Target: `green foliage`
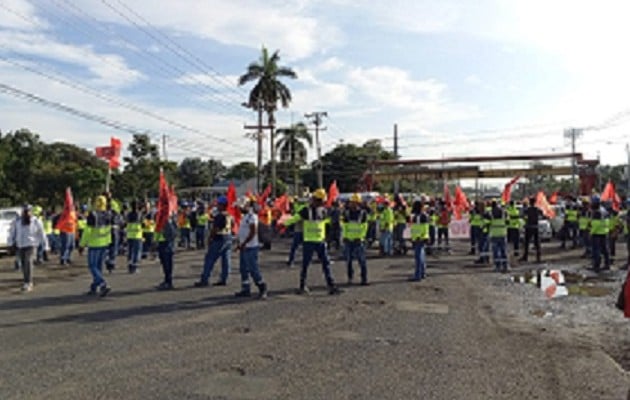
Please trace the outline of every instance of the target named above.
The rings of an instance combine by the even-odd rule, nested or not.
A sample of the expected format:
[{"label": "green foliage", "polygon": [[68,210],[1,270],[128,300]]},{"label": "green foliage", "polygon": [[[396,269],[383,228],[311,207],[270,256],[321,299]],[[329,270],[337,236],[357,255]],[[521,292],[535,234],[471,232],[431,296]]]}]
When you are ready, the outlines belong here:
[{"label": "green foliage", "polygon": [[[322,156],[324,183],[327,188],[333,180],[337,180],[337,186],[341,192],[351,192],[357,190],[359,184],[364,174],[369,168],[371,161],[377,160],[394,159],[393,153],[384,150],[379,140],[371,140],[366,142],[361,147],[354,144],[339,144],[332,150]],[[316,172],[317,161],[312,164],[313,170],[305,171],[303,178],[306,185],[312,189],[316,188],[317,183]],[[390,183],[384,182],[380,184],[386,188]]]},{"label": "green foliage", "polygon": [[178,176],[181,187],[199,187],[210,186],[216,181],[220,179],[227,172],[227,168],[219,161],[211,159],[206,162],[199,158],[186,158],[179,164],[178,171]]},{"label": "green foliage", "polygon": [[226,179],[231,179],[244,180],[251,179],[256,177],[256,171],[257,169],[255,164],[251,162],[242,162],[237,164],[236,164],[231,167],[227,170],[227,174],[225,176]]}]

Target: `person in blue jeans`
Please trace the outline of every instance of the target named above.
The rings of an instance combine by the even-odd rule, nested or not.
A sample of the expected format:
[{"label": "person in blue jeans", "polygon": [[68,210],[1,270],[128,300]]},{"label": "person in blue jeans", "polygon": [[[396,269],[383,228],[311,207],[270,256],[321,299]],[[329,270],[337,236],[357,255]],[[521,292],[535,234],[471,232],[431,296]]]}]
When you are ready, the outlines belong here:
[{"label": "person in blue jeans", "polygon": [[296,253],[298,248],[303,244],[303,224],[299,215],[299,213],[306,205],[302,200],[293,204],[293,216],[285,222],[285,226],[293,225],[293,229],[292,240],[291,246],[289,254],[289,258],[287,262],[287,266],[292,267],[294,262]]},{"label": "person in blue jeans", "polygon": [[158,246],[158,254],[164,276],[164,281],[155,288],[161,291],[173,289],[173,270],[174,268],[173,261],[175,249],[175,243],[177,235],[177,225],[174,215],[167,219],[166,223],[160,232],[156,232],[155,234]]},{"label": "person in blue jeans", "polygon": [[244,216],[239,226],[237,251],[240,251],[240,258],[241,290],[234,295],[237,297],[251,297],[251,292],[250,275],[259,291],[259,298],[263,299],[267,299],[267,286],[260,272],[258,260],[258,256],[260,244],[258,238],[258,217],[253,211],[253,206],[250,200],[245,197],[239,200],[239,207]]},{"label": "person in blue jeans", "polygon": [[125,227],[127,239],[127,247],[128,271],[131,275],[137,272],[142,250],[143,227],[142,223],[143,219],[136,200],[131,202],[131,211],[126,215]]},{"label": "person in blue jeans", "polygon": [[111,290],[103,277],[102,270],[111,240],[111,225],[112,221],[111,212],[106,209],[106,198],[103,196],[98,196],[95,202],[95,210],[88,215],[86,229],[81,240],[81,246],[88,248],[87,260],[89,269],[92,275],[92,281],[88,295],[96,295],[98,289],[101,297],[106,296]]},{"label": "person in blue jeans", "polygon": [[504,209],[498,205],[497,201],[493,201],[492,204],[491,216],[489,228],[489,236],[492,247],[493,258],[496,272],[507,272],[508,268],[507,248],[508,216]]},{"label": "person in blue jeans", "polygon": [[209,247],[205,256],[203,271],[200,280],[194,283],[194,287],[205,287],[209,285],[209,279],[216,262],[220,257],[222,266],[220,279],[213,285],[218,286],[226,286],[230,271],[230,264],[232,241],[232,218],[227,211],[228,201],[226,196],[220,196],[217,201],[218,212],[214,219],[209,240]]}]

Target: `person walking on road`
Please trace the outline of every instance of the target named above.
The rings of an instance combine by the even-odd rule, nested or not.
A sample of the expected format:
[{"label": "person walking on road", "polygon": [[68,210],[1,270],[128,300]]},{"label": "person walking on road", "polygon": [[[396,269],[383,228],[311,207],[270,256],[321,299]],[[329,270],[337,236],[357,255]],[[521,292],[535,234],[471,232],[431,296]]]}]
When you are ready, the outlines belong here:
[{"label": "person walking on road", "polygon": [[32,215],[32,207],[29,205],[24,205],[22,211],[22,215],[14,220],[10,227],[8,239],[8,245],[16,251],[18,261],[21,267],[23,274],[23,282],[22,291],[27,292],[33,290],[33,265],[36,249],[41,245],[46,251],[48,248],[48,243],[41,221]]},{"label": "person walking on road", "polygon": [[221,265],[222,266],[220,279],[213,285],[218,286],[225,286],[229,277],[232,242],[232,216],[227,212],[228,200],[226,196],[220,196],[217,200],[218,213],[214,218],[209,239],[209,246],[205,256],[203,271],[200,280],[193,285],[196,287],[205,287],[209,286],[209,279],[215,264],[220,257]]},{"label": "person walking on road", "polygon": [[250,199],[246,197],[239,200],[238,206],[241,210],[243,217],[240,223],[238,233],[238,244],[236,249],[240,252],[239,262],[239,266],[241,277],[241,290],[235,294],[235,297],[251,297],[251,292],[250,275],[259,291],[259,298],[263,299],[267,299],[267,284],[265,283],[261,274],[258,260],[260,243],[258,237],[258,218],[254,210],[254,205]]},{"label": "person walking on road", "polygon": [[339,294],[340,291],[335,284],[330,267],[330,260],[327,249],[326,242],[326,225],[329,221],[326,210],[324,206],[327,196],[326,192],[323,188],[319,188],[313,193],[310,205],[302,209],[299,214],[300,218],[303,222],[304,236],[302,264],[298,294],[308,294],[309,290],[306,283],[308,268],[315,252],[317,254],[322,264],[324,276],[328,287],[328,292],[332,295]]},{"label": "person walking on road", "polygon": [[592,247],[592,269],[596,272],[600,272],[602,257],[604,258],[604,270],[609,270],[611,263],[610,255],[608,246],[609,226],[609,216],[601,206],[599,198],[595,196],[592,200],[592,211],[590,228]]},{"label": "person walking on road", "polygon": [[412,281],[421,281],[426,277],[425,270],[425,248],[429,240],[429,216],[424,211],[422,201],[418,200],[414,202],[412,209],[412,214],[410,219],[411,225],[411,238],[414,249],[415,268],[413,277],[409,279]]},{"label": "person walking on road", "polygon": [[342,217],[342,225],[343,237],[347,267],[348,284],[352,284],[354,275],[354,270],[352,266],[353,259],[356,259],[360,266],[361,280],[361,285],[365,286],[368,285],[368,279],[365,250],[365,239],[367,232],[367,212],[361,207],[362,201],[362,196],[358,193],[354,193],[350,199],[349,208],[344,210]]},{"label": "person walking on road", "polygon": [[136,200],[131,202],[131,211],[127,214],[125,224],[127,238],[128,250],[127,256],[128,260],[128,271],[131,275],[138,271],[138,265],[141,258],[142,248],[143,228],[142,223],[143,219]]},{"label": "person walking on road", "polygon": [[508,268],[507,246],[508,220],[506,213],[497,201],[493,201],[491,207],[492,207],[490,224],[489,229],[489,236],[492,247],[493,260],[495,265],[495,272],[507,272]]},{"label": "person walking on road", "polygon": [[107,295],[111,289],[103,277],[103,266],[108,255],[112,241],[112,212],[107,210],[107,200],[105,196],[98,196],[95,201],[94,211],[89,214],[87,218],[86,230],[81,241],[81,246],[88,248],[87,260],[89,269],[93,279],[87,295],[96,295],[98,290],[102,298]]}]

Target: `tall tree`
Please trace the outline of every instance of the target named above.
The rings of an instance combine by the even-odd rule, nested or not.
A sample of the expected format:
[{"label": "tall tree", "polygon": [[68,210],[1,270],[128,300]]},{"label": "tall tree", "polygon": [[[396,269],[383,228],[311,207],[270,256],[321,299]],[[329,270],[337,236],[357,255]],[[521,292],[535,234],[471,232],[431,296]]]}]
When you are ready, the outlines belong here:
[{"label": "tall tree", "polygon": [[[284,78],[289,78],[296,79],[297,75],[292,69],[285,67],[279,65],[280,58],[278,49],[270,56],[268,51],[263,45],[261,56],[259,60],[249,64],[246,73],[239,78],[239,85],[243,85],[250,82],[256,81],[256,83],[249,93],[248,106],[260,111],[264,110],[267,114],[270,133],[270,147],[272,167],[272,182],[276,182],[276,168],[274,131],[275,121],[275,114],[279,102],[283,108],[287,108],[291,100],[291,93],[287,86],[279,79]],[[275,184],[272,191],[273,195],[276,195]],[[259,145],[259,155],[262,150]]]},{"label": "tall tree", "polygon": [[228,179],[233,179],[244,180],[251,179],[256,177],[256,166],[251,162],[242,162],[237,164],[236,164],[229,168],[225,177]]},{"label": "tall tree", "polygon": [[278,129],[277,133],[279,138],[276,144],[276,149],[280,154],[280,158],[281,162],[289,162],[293,175],[294,194],[299,193],[299,181],[298,176],[299,168],[306,164],[307,160],[307,146],[312,148],[313,138],[309,132],[307,126],[301,122],[288,127]]}]

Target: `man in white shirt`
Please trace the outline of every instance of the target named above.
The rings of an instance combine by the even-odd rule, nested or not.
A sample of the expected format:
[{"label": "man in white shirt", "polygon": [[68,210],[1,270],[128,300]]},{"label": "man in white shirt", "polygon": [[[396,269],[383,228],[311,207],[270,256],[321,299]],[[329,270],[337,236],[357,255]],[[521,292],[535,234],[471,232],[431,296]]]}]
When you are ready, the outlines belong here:
[{"label": "man in white shirt", "polygon": [[258,217],[254,212],[251,200],[244,197],[239,200],[237,204],[243,215],[239,225],[237,251],[240,251],[240,269],[242,284],[242,290],[234,295],[237,297],[251,297],[251,292],[249,278],[251,276],[259,291],[259,297],[264,300],[267,296],[267,286],[260,272],[258,261],[259,246],[258,235]]},{"label": "man in white shirt", "polygon": [[29,205],[24,205],[22,215],[14,220],[10,227],[8,244],[16,251],[17,257],[22,268],[24,280],[22,290],[26,292],[33,290],[32,274],[33,272],[33,261],[36,250],[41,243],[43,245],[44,251],[48,251],[48,244],[42,223],[40,220],[32,215],[32,207]]}]

